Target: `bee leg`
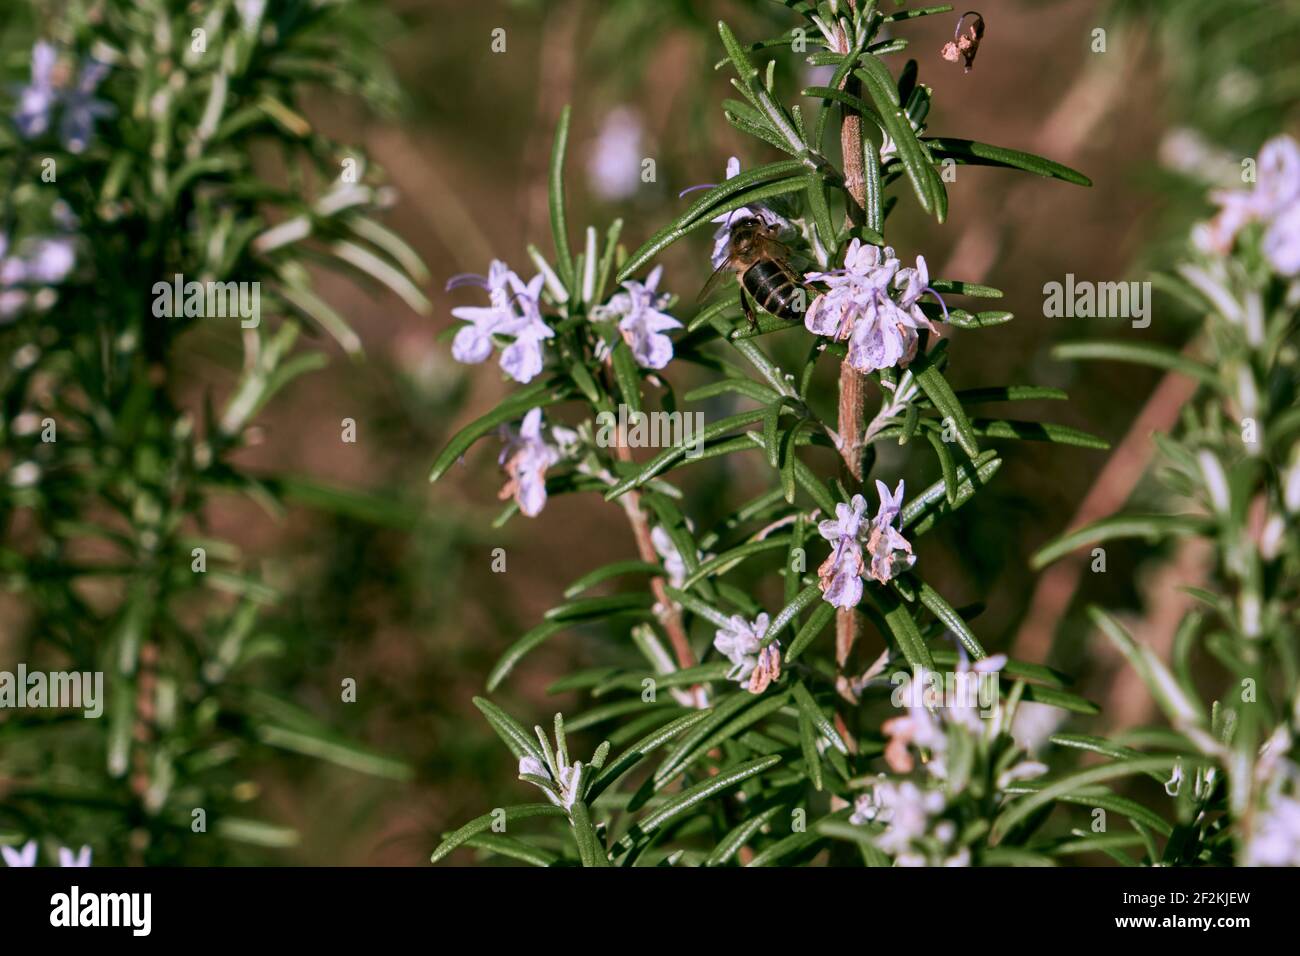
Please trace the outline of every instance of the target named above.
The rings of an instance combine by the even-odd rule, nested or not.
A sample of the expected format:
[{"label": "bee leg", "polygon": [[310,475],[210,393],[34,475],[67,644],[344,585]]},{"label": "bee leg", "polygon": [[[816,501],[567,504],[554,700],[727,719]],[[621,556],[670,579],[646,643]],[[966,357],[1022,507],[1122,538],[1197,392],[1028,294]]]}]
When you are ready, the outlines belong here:
[{"label": "bee leg", "polygon": [[758,322],[749,299],[742,288],[740,295],[742,305],[748,324],[750,332],[758,330]]}]

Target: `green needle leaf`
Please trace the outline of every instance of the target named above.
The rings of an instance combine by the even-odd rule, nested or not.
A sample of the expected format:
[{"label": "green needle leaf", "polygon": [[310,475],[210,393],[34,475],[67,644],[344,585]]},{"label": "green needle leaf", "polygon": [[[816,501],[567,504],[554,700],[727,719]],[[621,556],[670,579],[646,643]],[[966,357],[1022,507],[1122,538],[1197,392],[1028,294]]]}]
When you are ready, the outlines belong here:
[{"label": "green needle leaf", "polygon": [[960,164],[998,166],[1018,169],[1086,187],[1092,185],[1091,180],[1080,172],[1037,155],[969,140],[948,138],[927,138],[923,141],[937,161],[950,158]]},{"label": "green needle leaf", "polygon": [[549,204],[551,223],[557,259],[557,268],[560,276],[573,298],[578,291],[575,282],[573,262],[568,240],[564,193],[563,172],[570,120],[570,105],[565,105],[561,111],[552,150],[549,174]]},{"label": "green needle leaf", "polygon": [[[477,818],[453,833],[445,839],[432,854],[430,862],[437,863],[473,837],[490,829],[499,818],[495,811]],[[568,816],[563,809],[554,805],[541,803],[520,805],[503,808],[504,820],[508,823],[539,816],[560,817]]]},{"label": "green needle leaf", "polygon": [[630,832],[619,841],[619,846],[629,850],[639,843],[647,841],[656,831],[697,805],[780,763],[782,758],[778,755],[771,755],[742,763],[687,789],[655,810],[633,826]]}]

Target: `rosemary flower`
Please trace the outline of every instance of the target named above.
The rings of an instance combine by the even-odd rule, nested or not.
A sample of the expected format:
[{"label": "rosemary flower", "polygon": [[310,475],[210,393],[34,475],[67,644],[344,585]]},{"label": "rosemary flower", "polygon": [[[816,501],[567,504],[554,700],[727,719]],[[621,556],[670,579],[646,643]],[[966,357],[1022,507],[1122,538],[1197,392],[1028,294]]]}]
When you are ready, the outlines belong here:
[{"label": "rosemary flower", "polygon": [[519,773],[522,779],[527,774],[550,782],[554,788],[540,787],[551,802],[567,810],[571,809],[574,802],[578,799],[582,773],[582,765],[581,760],[571,764],[557,756],[558,764],[554,775],[542,760],[530,756],[523,756],[519,762]]},{"label": "rosemary flower", "polygon": [[0,847],[0,853],[3,857],[7,866],[11,868],[30,868],[36,866],[37,842],[33,839],[24,844],[21,848],[16,849],[8,846]]},{"label": "rosemary flower", "polygon": [[806,281],[824,283],[829,289],[814,299],[805,318],[805,326],[811,332],[839,341],[848,340],[847,360],[851,367],[864,373],[895,367],[906,367],[915,357],[919,342],[919,329],[936,330],[919,306],[919,299],[928,292],[932,294],[925,258],[918,256],[916,268],[903,268],[890,247],[882,248],[863,243],[855,238],[847,249],[844,268],[805,274]]},{"label": "rosemary flower", "polygon": [[62,115],[59,126],[59,137],[65,149],[74,154],[83,153],[93,140],[95,121],[115,115],[116,109],[111,103],[95,98],[94,93],[109,71],[108,65],[93,59],[85,61],[74,83],[65,89],[59,82],[57,48],[45,41],[38,41],[33,47],[31,57],[31,82],[17,90],[18,105],[13,117],[18,132],[24,139],[34,139],[43,135],[49,130],[55,109],[62,104]]},{"label": "rosemary flower", "polygon": [[58,852],[60,868],[86,868],[91,866],[92,853],[91,846],[84,845],[75,853],[71,848],[60,847]]},{"label": "rosemary flower", "polygon": [[499,456],[499,463],[505,470],[509,479],[498,495],[501,499],[514,498],[523,514],[533,518],[542,511],[547,499],[545,480],[546,470],[563,458],[566,450],[577,438],[570,429],[551,428],[552,441],[548,442],[543,432],[541,408],[533,408],[525,416],[518,431],[507,430],[505,436],[506,445]]},{"label": "rosemary flower", "polygon": [[[776,226],[783,233],[791,231],[792,227],[789,221],[774,211],[769,206],[760,203],[753,206],[743,206],[713,218],[712,222],[720,224],[714,235],[714,240],[711,256],[711,262],[714,269],[718,269],[729,259],[731,252],[731,225],[748,217],[760,219],[768,227]],[[726,178],[731,179],[740,173],[740,162],[738,157],[733,156],[728,159],[726,170]]]},{"label": "rosemary flower", "polygon": [[1203,253],[1225,255],[1230,252],[1240,231],[1253,221],[1264,224],[1263,253],[1274,269],[1283,276],[1300,275],[1300,144],[1288,136],[1278,136],[1266,143],[1259,154],[1256,181],[1250,190],[1217,190],[1210,197],[1221,209],[1211,222],[1200,224],[1193,232],[1193,242]]},{"label": "rosemary flower", "polygon": [[862,548],[871,526],[866,520],[867,503],[863,495],[854,495],[850,503],[837,503],[836,518],[822,521],[818,526],[818,533],[833,545],[831,553],[818,569],[820,587],[826,602],[840,609],[856,607],[863,594],[862,576],[865,566]]},{"label": "rosemary flower", "polygon": [[1245,848],[1245,863],[1251,866],[1300,866],[1300,800],[1275,794],[1260,813],[1251,836]]},{"label": "rosemary flower", "polygon": [[624,105],[612,110],[604,119],[588,160],[587,173],[594,192],[605,201],[618,201],[626,199],[635,194],[642,184],[641,175],[643,151],[644,126],[636,111]]},{"label": "rosemary flower", "polygon": [[554,332],[541,316],[540,297],[545,276],[539,274],[526,284],[501,260],[493,260],[486,277],[466,274],[453,277],[445,286],[449,290],[466,285],[477,285],[489,293],[490,305],[486,307],[462,306],[451,309],[453,316],[468,323],[457,332],[452,349],[453,358],[462,363],[477,364],[486,360],[492,352],[494,335],[514,339],[502,352],[500,367],[513,379],[521,384],[530,382],[542,369],[544,364],[543,343],[554,336]]},{"label": "rosemary flower", "polygon": [[31,49],[31,82],[17,89],[17,107],[12,117],[19,133],[24,139],[32,139],[44,134],[49,129],[52,113],[59,97],[53,81],[53,76],[58,57],[57,49],[49,42],[39,41]]},{"label": "rosemary flower", "polygon": [[900,515],[904,491],[904,482],[900,479],[892,495],[884,483],[877,479],[876,486],[880,501],[867,542],[867,550],[871,557],[868,574],[874,580],[882,584],[887,583],[901,571],[912,567],[916,561],[911,545],[893,525]]},{"label": "rosemary flower", "polygon": [[728,679],[735,680],[754,694],[760,694],[781,675],[780,643],[774,640],[765,647],[761,645],[770,623],[769,615],[765,612],[759,614],[753,622],[749,622],[739,615],[733,615],[729,620],[727,627],[716,630],[714,647],[732,662],[733,666],[727,673]]},{"label": "rosemary flower", "polygon": [[663,271],[660,265],[652,270],[645,283],[630,281],[624,283],[624,291],[614,294],[606,304],[593,308],[591,316],[594,321],[618,321],[619,331],[640,367],[658,370],[664,368],[673,358],[673,343],[664,332],[682,327],[682,323],[661,309],[671,297],[657,292],[657,287]]}]

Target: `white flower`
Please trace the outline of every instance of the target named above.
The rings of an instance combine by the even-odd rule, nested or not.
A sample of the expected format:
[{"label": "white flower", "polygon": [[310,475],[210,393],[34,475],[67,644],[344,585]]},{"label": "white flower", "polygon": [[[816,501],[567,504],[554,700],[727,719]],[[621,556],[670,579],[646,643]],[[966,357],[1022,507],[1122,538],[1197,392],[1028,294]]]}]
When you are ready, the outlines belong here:
[{"label": "white flower", "polygon": [[510,478],[499,494],[500,499],[514,498],[523,514],[533,518],[542,511],[547,499],[545,480],[546,470],[563,458],[567,447],[577,438],[569,429],[551,428],[553,442],[548,442],[543,433],[541,408],[533,408],[526,414],[518,431],[506,430],[506,445],[498,460]]},{"label": "white flower", "polygon": [[578,799],[582,773],[582,765],[581,760],[570,765],[557,755],[558,780],[541,760],[531,756],[523,756],[519,762],[519,775],[529,774],[552,782],[559,792],[558,796],[548,788],[542,788],[548,799],[557,806],[569,810]]},{"label": "white flower", "polygon": [[[520,758],[518,767],[521,778],[527,775],[540,779],[527,781],[541,788],[551,803],[568,811],[584,797],[586,789],[586,769],[581,761],[570,762],[564,730],[562,716],[557,713],[555,721],[555,747],[551,746],[542,727],[534,727],[542,749]],[[591,765],[599,769],[610,746],[606,742],[597,751]]]},{"label": "white flower", "polygon": [[658,370],[664,368],[673,359],[673,343],[664,332],[683,327],[679,320],[660,310],[670,297],[656,291],[663,267],[655,267],[644,284],[634,281],[624,282],[625,291],[617,293],[605,304],[592,309],[591,318],[595,321],[618,321],[620,333],[640,367]]},{"label": "white flower", "polygon": [[1164,783],[1164,789],[1167,795],[1171,797],[1177,797],[1181,789],[1182,783],[1184,779],[1184,772],[1181,761],[1177,761],[1174,766],[1170,779]]},{"label": "white flower", "polygon": [[20,848],[16,849],[8,846],[0,847],[0,853],[3,857],[7,866],[11,868],[28,868],[35,867],[37,852],[37,843],[34,839],[29,841]]},{"label": "white flower", "polygon": [[753,622],[747,622],[741,615],[733,615],[725,628],[715,631],[714,647],[734,664],[726,676],[746,687],[753,694],[762,693],[780,674],[780,643],[772,640],[765,648],[762,643],[770,623],[769,615],[765,612],[759,614]]},{"label": "white flower", "polygon": [[[849,503],[837,503],[836,518],[822,521],[818,526],[819,535],[833,544],[832,552],[819,568],[819,583],[824,600],[838,608],[852,608],[860,602],[863,592],[862,579],[864,572],[879,583],[887,583],[900,571],[916,563],[911,545],[893,525],[901,510],[904,485],[901,479],[893,495],[880,480],[875,483],[880,501],[876,516],[869,524],[865,521],[867,504],[863,495],[855,495]],[[868,567],[863,554],[863,544],[872,558]]]},{"label": "white flower", "polygon": [[[783,233],[793,230],[790,223],[784,218],[766,206],[761,204],[753,207],[743,206],[715,217],[710,221],[721,224],[715,232],[711,260],[712,265],[715,270],[721,267],[730,257],[731,225],[746,218],[757,218],[769,227],[775,226]],[[733,155],[728,161],[726,169],[726,179],[734,178],[740,171],[740,160]]]},{"label": "white flower", "polygon": [[91,866],[92,853],[91,846],[84,845],[75,854],[71,848],[59,847],[59,866],[65,868],[85,868]]}]

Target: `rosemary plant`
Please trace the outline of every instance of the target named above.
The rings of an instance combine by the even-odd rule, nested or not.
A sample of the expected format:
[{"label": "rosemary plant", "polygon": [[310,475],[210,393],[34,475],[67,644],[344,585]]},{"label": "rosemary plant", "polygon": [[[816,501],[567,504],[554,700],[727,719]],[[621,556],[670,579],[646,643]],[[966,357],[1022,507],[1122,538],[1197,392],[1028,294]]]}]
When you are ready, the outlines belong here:
[{"label": "rosemary plant", "polygon": [[[1164,284],[1205,319],[1189,353],[1124,342],[1081,342],[1059,346],[1057,356],[1137,362],[1183,374],[1198,384],[1196,400],[1184,408],[1176,431],[1154,437],[1160,453],[1157,471],[1170,512],[1151,515],[1122,514],[1074,531],[1043,549],[1034,560],[1039,567],[1072,550],[1117,538],[1204,539],[1215,569],[1207,586],[1186,587],[1198,604],[1178,625],[1168,666],[1100,607],[1088,613],[1137,670],[1170,723],[1169,729],[1138,730],[1113,740],[1072,735],[1055,737],[1056,742],[1102,753],[1109,761],[1051,786],[1050,791],[1142,773],[1161,778],[1172,805],[1164,817],[1145,811],[1136,823],[1146,863],[1300,865],[1300,771],[1295,737],[1300,728],[1300,671],[1295,638],[1300,581],[1300,368],[1295,335],[1300,305],[1300,144],[1283,135],[1241,165],[1245,188],[1212,193],[1220,211],[1193,231],[1193,255]],[[1201,688],[1215,685],[1207,707]],[[1130,863],[1117,843],[1110,851]],[[1024,806],[1045,797],[1042,790]]]},{"label": "rosemary plant", "polygon": [[[474,701],[543,799],[491,808],[443,840],[434,861],[464,846],[536,865],[791,864],[820,860],[908,865],[1040,862],[1079,850],[1077,839],[1040,833],[1055,789],[1013,800],[1048,769],[1029,752],[1043,743],[1020,719],[1027,704],[1094,713],[1055,670],[987,653],[972,624],[979,606],[955,608],[927,579],[934,556],[925,534],[976,499],[1002,466],[1000,443],[1025,439],[1104,449],[1104,442],[1068,427],[977,414],[984,404],[1066,398],[1059,390],[1023,385],[953,389],[948,380],[966,339],[977,356],[979,332],[1011,320],[1008,311],[961,308],[959,301],[999,298],[993,287],[931,276],[924,255],[905,267],[887,240],[890,213],[904,200],[944,223],[952,170],[968,164],[1006,167],[1087,186],[1083,175],[1035,155],[929,132],[930,93],[912,59],[894,74],[886,64],[909,45],[892,32],[912,18],[951,12],[949,6],[885,10],[876,1],[786,2],[796,21],[783,35],[744,45],[724,22],[718,28],[738,98],[724,102],[722,117],[773,158],[742,170],[739,163],[630,255],[619,245],[620,222],[571,249],[564,188],[568,111],[560,119],[549,172],[553,259],[528,247],[537,275],[527,281],[498,260],[485,276],[458,277],[450,286],[478,285],[490,301],[458,307],[453,355],[474,364],[494,357],[519,388],[452,439],[431,469],[436,481],[480,439],[502,433],[506,507],[500,520],[537,515],[553,495],[591,492],[619,508],[634,534],[636,556],[579,575],[545,619],[508,648],[486,681],[491,692],[542,642],[578,628],[605,624],[608,665],[565,675],[550,690],[583,695],[587,704],[535,733],[488,699]],[[636,279],[673,242],[714,229],[711,268],[738,277],[686,319],[657,267]],[[767,475],[766,487],[711,518],[680,482],[702,467]],[[831,71],[828,82],[798,91],[808,105],[790,102],[769,56],[792,57]],[[921,450],[917,465],[932,477],[920,490],[906,488],[894,455],[876,457],[885,442]],[[633,457],[658,421],[682,430],[646,461]],[[678,398],[666,371],[688,364],[711,379]],[[690,433],[688,403],[729,412]],[[569,735],[596,730],[598,745],[576,750]],[[973,26],[961,53],[969,66],[979,42]],[[553,817],[559,829],[538,828],[532,817]]]},{"label": "rosemary plant", "polygon": [[[103,678],[98,714],[52,709],[6,711],[0,727],[0,842],[10,863],[54,862],[57,848],[86,846],[68,861],[171,863],[237,860],[235,842],[275,847],[293,843],[293,831],[258,818],[251,770],[270,747],[401,777],[403,765],[351,743],[276,687],[260,663],[293,650],[258,621],[277,593],[254,562],[208,530],[209,505],[217,495],[244,495],[276,512],[286,490],[275,476],[248,472],[235,461],[257,415],[299,376],[323,365],[327,353],[301,344],[303,333],[325,334],[354,356],[361,345],[344,318],[315,292],[311,267],[348,272],[381,283],[421,310],[423,268],[408,246],[376,219],[393,197],[364,155],[324,135],[308,117],[313,89],[389,105],[394,93],[372,39],[373,8],[360,0],[219,0],[200,8],[179,0],[76,0],[36,5],[35,24],[6,11],[5,59],[14,66],[0,136],[0,319],[3,456],[0,508],[4,586],[14,600],[12,640],[25,667]],[[224,377],[210,384],[198,373],[215,363]]]}]

